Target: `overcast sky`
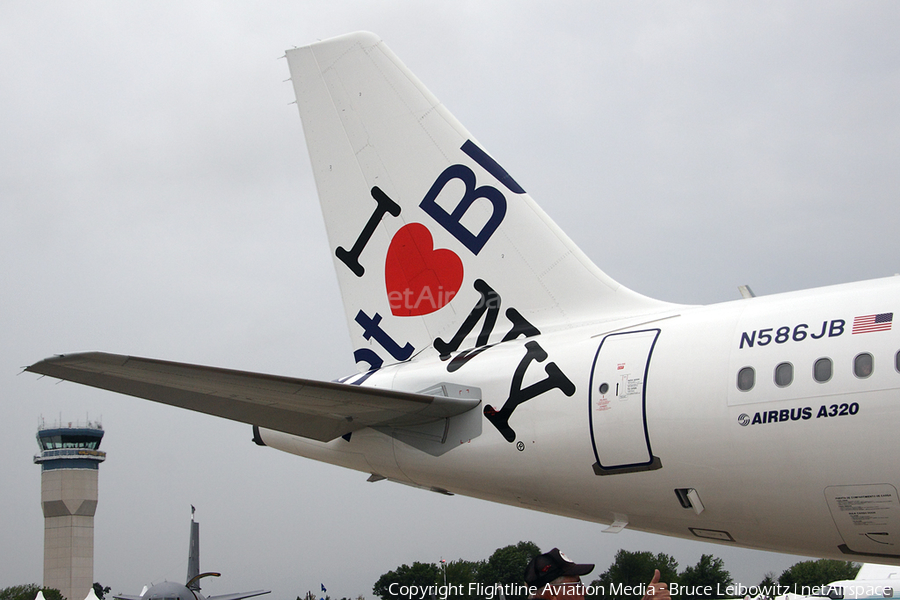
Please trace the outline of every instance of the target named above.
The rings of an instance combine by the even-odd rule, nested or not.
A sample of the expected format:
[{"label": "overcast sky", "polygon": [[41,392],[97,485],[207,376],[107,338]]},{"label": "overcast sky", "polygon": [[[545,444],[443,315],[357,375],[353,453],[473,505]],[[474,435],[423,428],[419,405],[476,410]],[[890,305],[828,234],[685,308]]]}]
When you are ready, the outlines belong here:
[{"label": "overcast sky", "polygon": [[272,600],[290,600],[324,583],[332,597],[366,595],[379,575],[406,562],[485,558],[498,547],[528,539],[605,571],[619,548],[671,553],[684,568],[708,552],[721,556],[737,581],[753,585],[801,558],[635,533],[601,534],[602,526],[454,496],[443,497],[253,445],[249,426],[19,372],[21,367],[56,353],[96,350],[327,380],[355,371],[303,137],[283,50],[361,28],[376,32],[593,260],[613,278],[643,294],[677,302],[710,303],[739,298],[737,285],[749,284],[759,295],[892,275],[900,270],[900,2],[485,2],[363,1],[225,2],[9,2],[0,3],[0,509],[0,587],[42,580],[43,526],[35,433],[40,421],[102,419],[107,460],[100,468],[100,495],[95,524],[94,578],[115,592],[135,594],[150,582],[185,580],[191,503],[201,524],[201,568],[224,574],[203,584],[205,594],[272,588]]}]

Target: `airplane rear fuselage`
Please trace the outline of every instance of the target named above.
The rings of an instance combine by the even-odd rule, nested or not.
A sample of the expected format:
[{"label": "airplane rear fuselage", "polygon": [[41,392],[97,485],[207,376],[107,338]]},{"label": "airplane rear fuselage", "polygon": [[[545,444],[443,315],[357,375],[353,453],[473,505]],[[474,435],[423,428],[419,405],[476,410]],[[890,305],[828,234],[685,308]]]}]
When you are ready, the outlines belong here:
[{"label": "airplane rear fuselage", "polygon": [[[405,483],[602,523],[622,523],[639,530],[803,554],[858,560],[863,555],[876,555],[879,562],[900,562],[900,466],[891,459],[895,426],[900,405],[899,339],[891,323],[894,304],[900,294],[900,277],[737,301],[705,307],[687,307],[630,321],[603,322],[499,343],[478,352],[458,352],[442,360],[436,354],[380,369],[364,378],[361,385],[420,392],[444,381],[481,390],[481,406],[444,424],[408,429],[364,430],[326,444],[263,430],[266,445]],[[502,413],[509,407],[506,436],[484,413]],[[499,330],[511,326],[501,318],[494,326]]]}]

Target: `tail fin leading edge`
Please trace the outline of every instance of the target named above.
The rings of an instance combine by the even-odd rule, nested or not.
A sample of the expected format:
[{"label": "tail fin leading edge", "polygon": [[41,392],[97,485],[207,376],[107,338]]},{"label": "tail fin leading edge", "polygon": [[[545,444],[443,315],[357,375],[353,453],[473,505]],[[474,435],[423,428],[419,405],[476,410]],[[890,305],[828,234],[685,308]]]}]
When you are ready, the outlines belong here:
[{"label": "tail fin leading edge", "polygon": [[370,33],[353,33],[286,52],[357,361],[362,370],[405,360],[427,349],[443,354],[524,334],[659,311],[670,305],[642,296],[618,284],[595,266],[400,61],[379,38]]}]

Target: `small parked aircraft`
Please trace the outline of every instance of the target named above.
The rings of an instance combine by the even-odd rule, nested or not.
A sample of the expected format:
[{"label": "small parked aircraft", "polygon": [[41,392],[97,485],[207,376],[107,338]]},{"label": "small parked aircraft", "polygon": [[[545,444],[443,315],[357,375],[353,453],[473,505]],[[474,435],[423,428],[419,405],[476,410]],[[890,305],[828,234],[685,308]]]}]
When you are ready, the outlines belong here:
[{"label": "small parked aircraft", "polygon": [[165,581],[148,587],[146,585],[139,596],[124,595],[115,595],[116,600],[240,600],[266,594],[271,592],[261,590],[212,596],[206,597],[200,593],[200,579],[207,577],[218,577],[221,573],[211,572],[201,573],[199,562],[199,523],[194,520],[192,506],[192,513],[187,574],[186,584]]}]

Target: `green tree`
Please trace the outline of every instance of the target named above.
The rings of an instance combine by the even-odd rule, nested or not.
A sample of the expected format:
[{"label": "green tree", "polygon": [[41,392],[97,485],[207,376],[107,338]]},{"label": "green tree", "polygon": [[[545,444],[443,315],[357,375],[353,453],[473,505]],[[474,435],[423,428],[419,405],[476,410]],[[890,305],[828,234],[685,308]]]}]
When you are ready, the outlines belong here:
[{"label": "green tree", "polygon": [[723,560],[708,554],[703,554],[696,565],[686,567],[679,576],[679,585],[684,588],[685,594],[678,594],[689,599],[694,598],[723,598],[727,596],[726,588],[733,583],[733,579],[729,572],[725,569]]},{"label": "green tree", "polygon": [[453,591],[456,592],[462,590],[462,594],[453,593],[452,597],[462,599],[469,598],[473,599],[481,597],[475,594],[469,595],[469,584],[478,582],[478,574],[485,564],[485,561],[468,561],[461,559],[453,561],[449,561],[444,564],[447,585],[454,585]]},{"label": "green tree", "polygon": [[648,551],[634,552],[620,549],[617,553],[613,563],[607,570],[590,584],[597,591],[602,589],[605,593],[594,597],[601,598],[605,600],[629,600],[640,599],[643,595],[642,589],[650,582],[657,568],[660,572],[660,581],[668,583],[680,583],[677,560],[662,552],[655,555]]},{"label": "green tree", "polygon": [[[482,565],[478,570],[476,581],[486,586],[498,584],[504,585],[511,584],[518,586],[524,586],[524,572],[529,562],[541,553],[540,548],[531,541],[521,541],[516,544],[497,549]],[[524,600],[525,595],[506,594],[507,600]]]},{"label": "green tree", "polygon": [[858,563],[828,559],[821,559],[816,561],[805,561],[797,563],[784,571],[778,579],[778,585],[789,587],[790,592],[806,595],[814,595],[812,588],[821,587],[838,580],[854,579],[860,567]]},{"label": "green tree", "polygon": [[[412,566],[402,565],[395,570],[384,574],[379,578],[373,587],[373,593],[383,600],[396,599],[407,597],[399,595],[399,588],[403,586],[412,586],[423,587],[435,585],[442,581],[442,575],[438,566],[432,563],[426,563],[414,562]],[[397,585],[392,587],[392,583]]]},{"label": "green tree", "polygon": [[761,581],[758,585],[759,591],[758,593],[765,596],[773,597],[780,595],[777,587],[778,583],[774,572],[767,572]]},{"label": "green tree", "polygon": [[42,591],[46,600],[65,600],[60,591],[54,588],[43,588],[35,584],[25,584],[5,588],[0,591],[0,600],[34,600],[38,592]]}]

